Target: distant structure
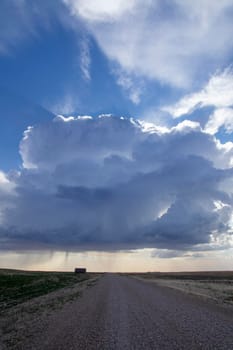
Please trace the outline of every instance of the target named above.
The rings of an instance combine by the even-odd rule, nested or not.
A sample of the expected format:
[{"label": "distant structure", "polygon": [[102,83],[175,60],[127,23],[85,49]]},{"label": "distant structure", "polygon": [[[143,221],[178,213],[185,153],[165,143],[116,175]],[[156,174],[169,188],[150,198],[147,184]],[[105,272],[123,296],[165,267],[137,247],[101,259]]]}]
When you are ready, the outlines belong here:
[{"label": "distant structure", "polygon": [[86,273],[86,268],[75,268],[74,271],[76,273]]}]

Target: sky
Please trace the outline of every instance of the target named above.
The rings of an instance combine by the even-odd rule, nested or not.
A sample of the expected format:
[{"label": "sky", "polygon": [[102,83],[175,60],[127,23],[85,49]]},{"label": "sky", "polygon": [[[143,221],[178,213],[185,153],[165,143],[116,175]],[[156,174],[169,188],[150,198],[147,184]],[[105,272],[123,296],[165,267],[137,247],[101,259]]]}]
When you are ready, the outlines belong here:
[{"label": "sky", "polygon": [[0,267],[48,270],[72,270],[76,266],[85,266],[90,271],[156,271],[233,270],[233,0],[143,0],[50,0],[0,0],[0,263]]}]

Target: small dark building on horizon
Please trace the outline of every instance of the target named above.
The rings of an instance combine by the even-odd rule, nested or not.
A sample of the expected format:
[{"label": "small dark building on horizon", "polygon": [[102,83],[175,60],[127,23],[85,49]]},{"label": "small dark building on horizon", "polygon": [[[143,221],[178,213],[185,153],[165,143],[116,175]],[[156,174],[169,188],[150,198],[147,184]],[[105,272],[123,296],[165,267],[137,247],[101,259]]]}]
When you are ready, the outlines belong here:
[{"label": "small dark building on horizon", "polygon": [[76,273],[86,273],[86,268],[75,268],[74,271]]}]

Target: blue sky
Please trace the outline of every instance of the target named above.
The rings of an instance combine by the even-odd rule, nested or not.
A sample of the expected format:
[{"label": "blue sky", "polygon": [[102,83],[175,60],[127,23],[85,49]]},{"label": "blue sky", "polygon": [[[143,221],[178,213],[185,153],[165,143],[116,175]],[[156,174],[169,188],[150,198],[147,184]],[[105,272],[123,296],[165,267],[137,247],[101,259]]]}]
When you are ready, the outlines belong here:
[{"label": "blue sky", "polygon": [[[171,261],[176,261],[176,267],[184,261],[192,267],[194,262],[202,269],[207,264],[212,268],[216,267],[224,251],[226,258],[232,254],[233,204],[232,198],[233,130],[233,5],[231,0],[168,1],[111,0],[53,0],[48,2],[23,0],[2,0],[0,6],[1,31],[0,36],[0,213],[0,250],[18,256],[24,250],[30,257],[33,252],[53,252],[85,254],[86,263],[93,264],[88,258],[88,251],[103,252],[111,260],[121,253],[122,266],[130,251],[140,255],[137,261],[143,261],[148,270],[148,259],[167,269]],[[106,263],[104,259],[98,267],[103,270]],[[227,259],[224,268],[230,267]],[[25,266],[32,266],[30,260]],[[58,263],[51,263],[55,269]]]}]

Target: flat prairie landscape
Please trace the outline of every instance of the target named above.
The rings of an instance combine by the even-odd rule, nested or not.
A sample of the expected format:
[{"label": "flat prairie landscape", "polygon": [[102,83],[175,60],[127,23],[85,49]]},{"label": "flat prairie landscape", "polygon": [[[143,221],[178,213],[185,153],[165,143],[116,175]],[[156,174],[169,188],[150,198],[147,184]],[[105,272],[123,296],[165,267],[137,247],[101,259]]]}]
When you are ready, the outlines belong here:
[{"label": "flat prairie landscape", "polygon": [[130,274],[130,276],[137,278],[146,280],[157,284],[163,286],[180,290],[184,292],[193,294],[209,298],[213,300],[218,303],[228,303],[233,305],[233,271],[203,271],[201,272],[186,272],[162,273],[158,272],[146,273]]},{"label": "flat prairie landscape", "polygon": [[193,350],[232,349],[233,339],[233,305],[232,301],[233,291],[233,272],[154,273],[132,274],[82,274],[51,272],[33,272],[6,270],[1,270],[0,277],[0,350],[63,350],[128,349],[175,350],[188,349]]}]

